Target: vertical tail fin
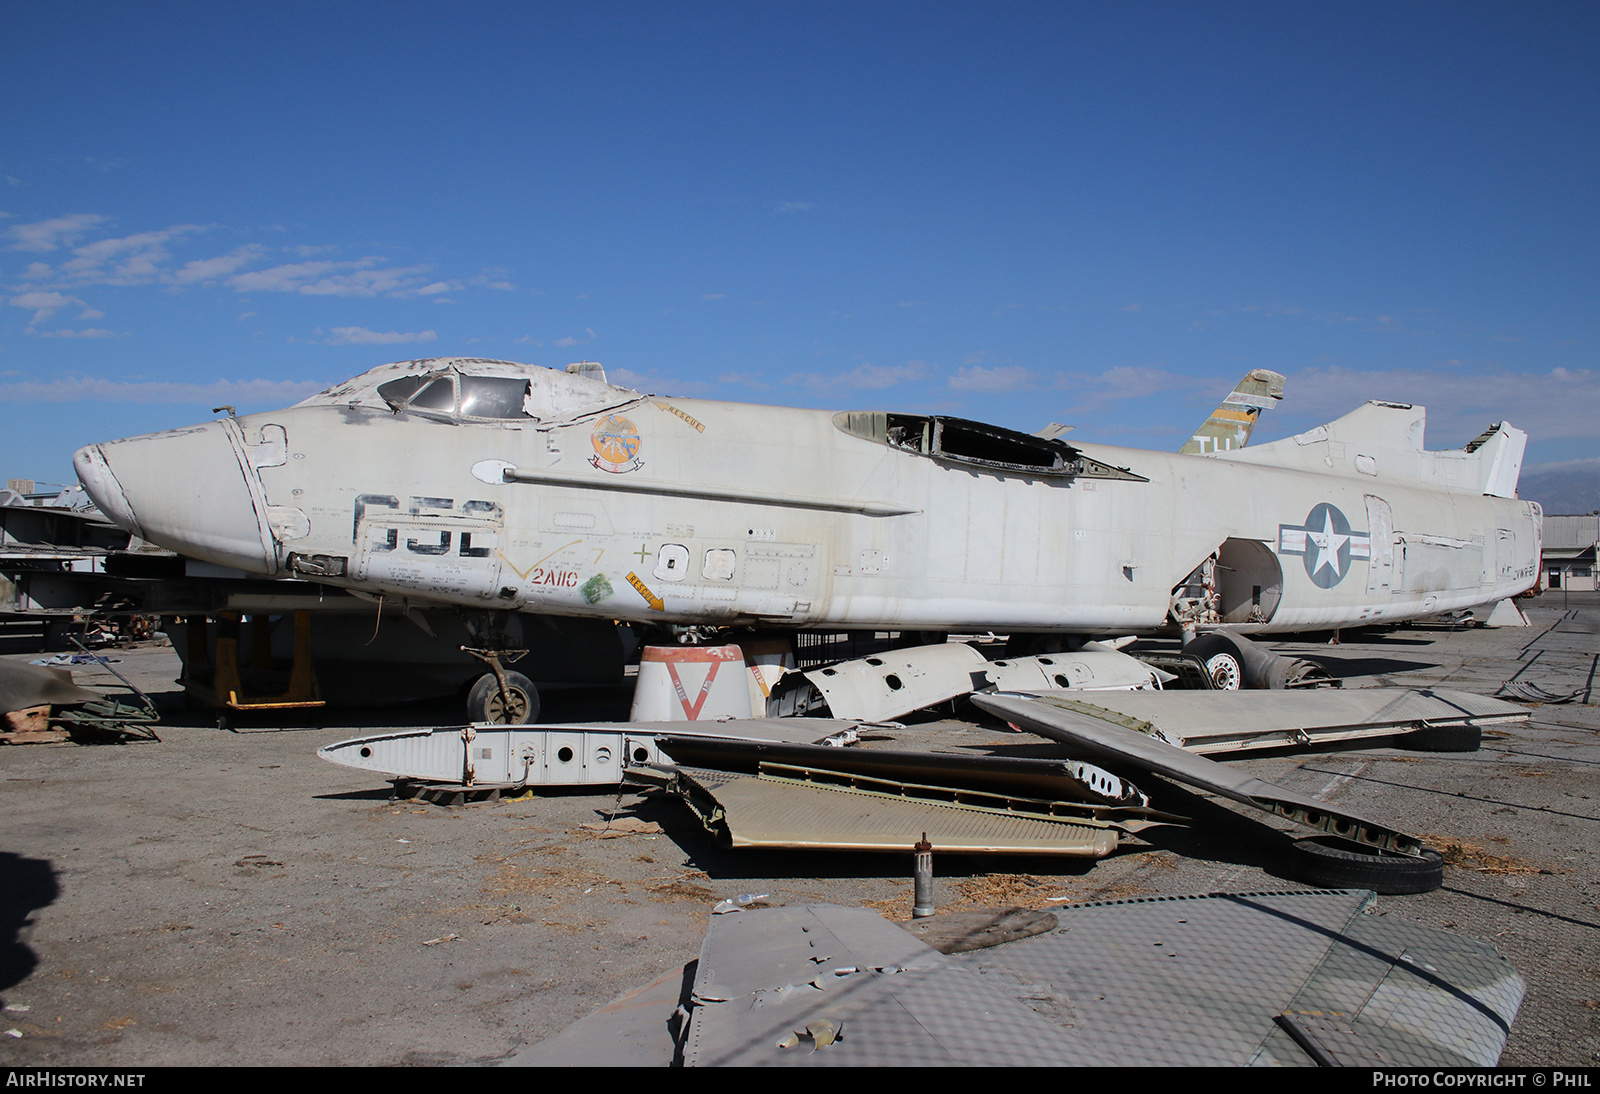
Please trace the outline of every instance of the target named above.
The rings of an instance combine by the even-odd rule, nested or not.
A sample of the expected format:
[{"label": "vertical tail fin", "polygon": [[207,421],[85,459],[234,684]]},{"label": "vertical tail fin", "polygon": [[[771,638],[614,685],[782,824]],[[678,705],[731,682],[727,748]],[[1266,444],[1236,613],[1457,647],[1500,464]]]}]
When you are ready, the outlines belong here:
[{"label": "vertical tail fin", "polygon": [[1506,498],[1516,498],[1518,482],[1527,439],[1527,434],[1503,421],[1492,425],[1464,447],[1464,452],[1477,455],[1479,463],[1479,485],[1482,494]]},{"label": "vertical tail fin", "polygon": [[1180,454],[1200,454],[1237,449],[1245,446],[1262,411],[1275,405],[1283,396],[1285,376],[1268,370],[1258,369],[1248,373],[1227,398],[1180,450]]}]

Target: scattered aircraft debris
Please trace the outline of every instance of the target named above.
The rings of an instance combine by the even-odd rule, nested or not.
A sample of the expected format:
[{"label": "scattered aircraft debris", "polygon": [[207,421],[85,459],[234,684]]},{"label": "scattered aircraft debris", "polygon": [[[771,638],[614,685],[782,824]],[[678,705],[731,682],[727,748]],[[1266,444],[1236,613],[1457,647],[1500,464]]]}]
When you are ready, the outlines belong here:
[{"label": "scattered aircraft debris", "polygon": [[832,716],[874,721],[894,719],[987,688],[1056,688],[1092,691],[1155,688],[1176,677],[1101,643],[1088,641],[1075,651],[988,661],[978,649],[962,643],[919,646],[846,661],[781,677],[767,700],[768,716]]},{"label": "scattered aircraft debris", "polygon": [[827,744],[838,748],[855,741],[859,722],[830,720],[748,719],[699,724],[638,722],[511,727],[488,724],[390,731],[340,741],[319,748],[316,755],[329,762],[398,779],[463,787],[486,786],[517,789],[527,786],[619,785],[626,765],[666,762],[655,740],[664,733],[681,736],[699,733],[734,739]]},{"label": "scattered aircraft debris", "polygon": [[[1117,845],[1117,832],[1183,819],[1153,812],[1138,787],[1087,760],[1161,775],[1311,828],[1345,843],[1297,842],[1293,868],[1322,884],[1359,883],[1385,893],[1429,891],[1442,881],[1441,858],[1412,835],[1222,765],[1205,757],[1323,749],[1369,740],[1437,751],[1477,749],[1483,727],[1527,721],[1527,710],[1501,700],[1441,689],[1386,688],[1255,693],[1159,690],[1165,673],[1110,647],[1091,642],[1077,652],[989,662],[974,647],[959,643],[897,650],[779,678],[767,706],[790,717],[745,719],[756,686],[737,645],[644,651],[653,690],[666,698],[635,697],[635,710],[661,707],[676,720],[516,729],[470,726],[368,735],[321,748],[324,759],[455,794],[469,789],[635,782],[677,794],[725,847],[905,851],[908,833],[925,832],[942,851],[1104,856]],[[1019,729],[1068,746],[1074,760],[1047,760],[883,748],[839,749],[868,724],[892,736],[902,727],[884,718],[959,696]],[[848,721],[821,720],[839,706],[854,713]],[[1004,688],[1016,679],[1047,687]]]},{"label": "scattered aircraft debris", "polygon": [[[1097,692],[1091,695],[1032,689],[1011,694],[1012,699],[1025,695],[1056,708],[1062,716],[1081,715],[1080,719],[1122,726],[1199,755],[1217,757],[1264,751],[1312,751],[1360,740],[1395,739],[1402,747],[1420,736],[1429,751],[1473,751],[1478,747],[1482,728],[1527,722],[1527,708],[1477,694],[1437,688],[1364,688],[1266,694],[1213,691],[1143,691]],[[997,713],[985,693],[973,698],[976,704]]]},{"label": "scattered aircraft debris", "polygon": [[[124,679],[136,702],[128,702],[76,685],[69,669],[0,660],[0,744],[57,743],[77,735],[86,739],[159,740],[152,727],[160,720],[151,701]],[[104,659],[94,658],[115,675],[120,676]]]},{"label": "scattered aircraft debris", "polygon": [[972,928],[969,939],[988,933],[996,944],[941,953],[914,935],[937,930],[937,919],[902,928],[869,911],[821,904],[753,909],[712,916],[698,960],[633,992],[507,1061],[510,1066],[632,1065],[637,1066],[1228,1066],[1267,1065],[1489,1067],[1497,1062],[1524,995],[1524,982],[1492,946],[1457,935],[1375,916],[1370,892],[1302,891],[1149,898],[1062,906],[1046,931]]},{"label": "scattered aircraft debris", "polygon": [[[1270,782],[1242,773],[1170,742],[1151,725],[1112,710],[1062,696],[985,694],[973,696],[974,705],[1104,762],[1132,766],[1224,797],[1271,815],[1287,819],[1342,841],[1343,845],[1303,839],[1294,845],[1293,870],[1304,880],[1313,875],[1322,884],[1358,884],[1389,894],[1429,892],[1443,883],[1442,856],[1424,846],[1417,837]],[[1507,711],[1526,719],[1528,712],[1478,695],[1461,697],[1497,720]],[[1423,696],[1414,693],[1389,696],[1391,708],[1430,709]],[[1273,695],[1276,701],[1339,698],[1359,693]]]},{"label": "scattered aircraft debris", "polygon": [[637,764],[627,770],[630,783],[659,786],[679,796],[725,847],[906,852],[908,833],[921,833],[943,851],[963,853],[1036,854],[1099,858],[1116,849],[1119,832],[1137,832],[1154,823],[1182,822],[1182,818],[1150,809],[1146,797],[1126,780],[1083,762],[813,746],[663,735],[656,743],[676,766]]}]

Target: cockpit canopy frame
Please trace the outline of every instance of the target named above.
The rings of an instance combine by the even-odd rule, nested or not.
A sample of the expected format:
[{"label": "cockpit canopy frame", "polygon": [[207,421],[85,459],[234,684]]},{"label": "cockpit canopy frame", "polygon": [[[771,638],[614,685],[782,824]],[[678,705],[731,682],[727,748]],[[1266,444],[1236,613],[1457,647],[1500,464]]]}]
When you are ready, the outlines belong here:
[{"label": "cockpit canopy frame", "polygon": [[340,405],[385,408],[396,414],[410,414],[445,423],[474,424],[492,423],[545,425],[568,422],[602,413],[644,398],[639,392],[607,383],[593,374],[598,370],[562,371],[537,366],[479,358],[436,358],[383,365],[303,401],[300,405]]}]

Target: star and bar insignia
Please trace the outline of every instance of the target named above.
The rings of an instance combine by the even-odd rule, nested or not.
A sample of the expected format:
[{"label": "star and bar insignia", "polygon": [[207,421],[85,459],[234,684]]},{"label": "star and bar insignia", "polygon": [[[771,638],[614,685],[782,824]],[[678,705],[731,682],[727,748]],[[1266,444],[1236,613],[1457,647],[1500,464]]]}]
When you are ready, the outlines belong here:
[{"label": "star and bar insignia", "polygon": [[1342,581],[1352,561],[1370,561],[1370,533],[1353,531],[1345,515],[1336,507],[1328,503],[1318,503],[1310,512],[1304,525],[1279,524],[1278,551],[1280,555],[1302,555],[1307,575],[1320,588],[1331,588]]}]

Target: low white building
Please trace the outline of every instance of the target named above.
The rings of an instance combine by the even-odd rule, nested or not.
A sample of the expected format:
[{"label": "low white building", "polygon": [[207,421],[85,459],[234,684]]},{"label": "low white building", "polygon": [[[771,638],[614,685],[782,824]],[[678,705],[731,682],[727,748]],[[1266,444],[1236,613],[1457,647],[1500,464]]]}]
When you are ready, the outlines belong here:
[{"label": "low white building", "polygon": [[1545,515],[1543,527],[1543,566],[1547,587],[1552,590],[1595,591],[1598,587],[1596,573],[1596,548],[1600,541],[1600,512],[1573,515]]}]

